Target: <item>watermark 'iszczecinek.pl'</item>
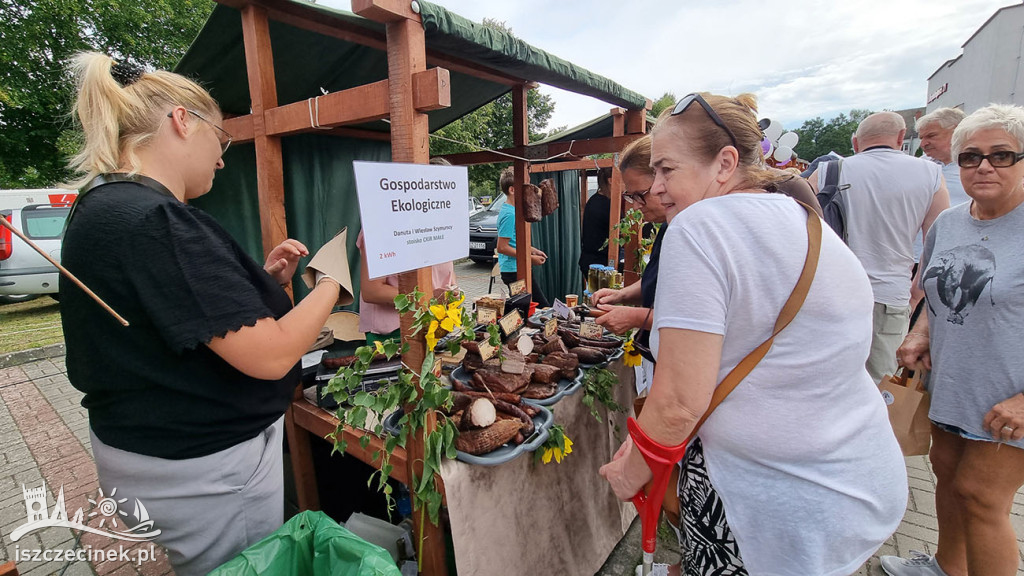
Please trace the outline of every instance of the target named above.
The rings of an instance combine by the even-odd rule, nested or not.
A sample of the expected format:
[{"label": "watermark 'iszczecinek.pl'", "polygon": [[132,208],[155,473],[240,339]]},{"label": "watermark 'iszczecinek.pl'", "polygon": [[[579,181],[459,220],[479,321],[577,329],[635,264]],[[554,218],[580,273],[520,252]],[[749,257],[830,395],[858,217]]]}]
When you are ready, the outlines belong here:
[{"label": "watermark 'iszczecinek.pl'", "polygon": [[90,545],[84,548],[52,549],[35,549],[15,547],[14,562],[63,562],[86,561],[92,563],[123,561],[138,565],[156,559],[156,552],[155,545],[151,545],[147,548],[126,548],[120,545],[116,548],[100,549],[93,549]]}]

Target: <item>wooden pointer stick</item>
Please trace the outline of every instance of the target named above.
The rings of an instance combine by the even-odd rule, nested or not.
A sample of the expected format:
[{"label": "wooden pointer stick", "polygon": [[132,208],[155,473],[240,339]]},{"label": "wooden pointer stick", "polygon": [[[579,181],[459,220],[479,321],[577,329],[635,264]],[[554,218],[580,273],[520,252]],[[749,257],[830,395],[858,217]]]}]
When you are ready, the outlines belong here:
[{"label": "wooden pointer stick", "polygon": [[0,217],[0,224],[9,229],[23,241],[58,269],[65,276],[79,287],[124,326],[129,326],[129,322],[122,317],[109,306],[97,295],[69,271],[51,257],[43,250],[8,222],[6,218]]}]

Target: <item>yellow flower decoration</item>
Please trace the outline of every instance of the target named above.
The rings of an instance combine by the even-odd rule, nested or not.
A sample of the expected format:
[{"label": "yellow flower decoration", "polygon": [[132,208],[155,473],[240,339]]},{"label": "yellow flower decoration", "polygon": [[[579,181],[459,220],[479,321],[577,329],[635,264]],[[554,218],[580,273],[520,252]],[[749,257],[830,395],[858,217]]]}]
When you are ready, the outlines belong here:
[{"label": "yellow flower decoration", "polygon": [[568,436],[563,433],[562,436],[564,440],[564,449],[560,448],[556,445],[545,448],[541,458],[543,463],[546,464],[550,463],[553,456],[556,462],[557,463],[561,463],[562,459],[571,453],[573,442]]},{"label": "yellow flower decoration", "polygon": [[635,348],[633,342],[633,338],[630,338],[623,346],[624,356],[623,361],[626,366],[631,367],[641,366],[642,357],[639,352]]},{"label": "yellow flower decoration", "polygon": [[381,341],[375,341],[374,344],[375,352],[378,354],[385,354],[385,351],[383,345]]},{"label": "yellow flower decoration", "polygon": [[439,339],[436,335],[436,331],[439,325],[438,320],[432,320],[427,331],[426,332],[425,337],[428,351],[432,351],[436,346]]}]

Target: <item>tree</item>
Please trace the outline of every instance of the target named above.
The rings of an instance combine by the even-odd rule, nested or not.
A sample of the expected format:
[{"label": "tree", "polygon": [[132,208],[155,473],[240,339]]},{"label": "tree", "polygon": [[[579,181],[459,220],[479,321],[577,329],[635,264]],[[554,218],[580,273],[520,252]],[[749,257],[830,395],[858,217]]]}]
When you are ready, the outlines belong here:
[{"label": "tree", "polygon": [[73,81],[66,70],[71,56],[81,50],[98,50],[145,67],[169,69],[179,60],[210,14],[213,4],[205,0],[14,0],[0,5],[0,188],[26,188],[47,187],[71,177],[65,163],[78,146],[79,136],[72,119]]},{"label": "tree", "polygon": [[799,142],[795,149],[799,157],[809,161],[833,151],[846,157],[853,154],[851,138],[860,122],[873,112],[862,109],[852,109],[848,116],[842,113],[827,121],[817,117],[805,121],[802,126],[794,131],[799,135]]},{"label": "tree", "polygon": [[[508,93],[437,131],[436,135],[456,142],[432,138],[430,144],[431,155],[435,155],[475,151],[479,148],[495,150],[514,146],[512,128],[513,124],[512,95]],[[528,133],[530,142],[542,139],[565,128],[558,128],[545,132],[555,106],[553,98],[536,90],[529,90],[527,96]],[[505,164],[485,164],[468,167],[471,193],[475,196],[489,195],[495,196],[499,175]],[[512,34],[511,29],[503,22],[485,17],[483,25]]]},{"label": "tree", "polygon": [[678,100],[673,92],[665,92],[660,98],[653,103],[650,113],[654,118],[658,118],[665,109],[673,107]]}]

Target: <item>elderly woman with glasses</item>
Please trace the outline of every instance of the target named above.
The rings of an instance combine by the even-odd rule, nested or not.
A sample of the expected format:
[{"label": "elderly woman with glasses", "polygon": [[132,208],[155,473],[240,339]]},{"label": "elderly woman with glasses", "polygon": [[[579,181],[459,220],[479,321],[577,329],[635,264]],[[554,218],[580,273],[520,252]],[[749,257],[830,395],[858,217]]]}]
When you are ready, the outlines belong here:
[{"label": "elderly woman with glasses", "polygon": [[917,370],[930,370],[932,438],[930,458],[937,481],[934,495],[939,531],[936,555],[915,554],[913,558],[882,557],[882,568],[892,576],[1000,576],[1017,574],[1019,563],[1017,540],[1009,515],[1016,493],[1024,483],[1024,359],[1021,353],[1024,325],[1024,165],[1024,107],[992,104],[964,118],[952,134],[952,156],[959,166],[961,183],[971,201],[946,210],[935,221],[926,238],[921,263],[920,287],[924,290],[927,307],[897,351],[899,364]]},{"label": "elderly woman with glasses", "polygon": [[283,521],[282,419],[300,377],[299,359],[316,339],[337,300],[350,280],[321,275],[314,289],[294,308],[285,288],[307,248],[291,239],[272,249],[263,265],[253,261],[218,223],[188,202],[209,192],[232,137],[219,125],[223,120],[216,101],[194,81],[166,71],[146,72],[94,52],[76,55],[73,70],[78,82],[76,109],[85,140],[71,167],[83,175],[75,187],[82,188],[69,220],[63,244],[62,263],[130,322],[126,328],[114,321],[81,290],[61,279],[60,290],[68,376],[73,386],[85,393],[82,405],[88,410],[92,449],[103,493],[136,499],[146,506],[178,576],[205,574],[277,529]]},{"label": "elderly woman with glasses", "polygon": [[[686,574],[766,574],[845,575],[855,573],[900,524],[908,496],[904,459],[889,424],[884,402],[864,367],[870,346],[872,294],[866,274],[846,245],[826,226],[821,234],[820,253],[807,296],[792,322],[776,335],[766,355],[710,415],[689,443],[677,487],[681,510],[681,546]],[[753,95],[729,97],[693,94],[680,101],[669,116],[663,116],[652,133],[653,196],[661,200],[670,223],[664,235],[650,347],[659,362],[645,407],[637,419],[646,446],[676,447],[690,437],[722,379],[769,336],[804,267],[809,247],[809,210],[785,195],[764,193],[774,188],[780,176],[764,167]],[[631,499],[652,480],[652,471],[630,438],[600,471],[621,499]]]},{"label": "elderly woman with glasses", "polygon": [[[662,236],[658,234],[652,246],[648,263],[640,281],[619,290],[603,288],[591,296],[591,302],[606,314],[597,319],[597,323],[616,333],[622,333],[638,327],[640,331],[635,340],[641,351],[646,351],[649,344],[649,329],[656,291]],[[650,166],[651,145],[649,136],[645,136],[628,145],[620,155],[619,166],[625,191],[622,196],[631,206],[640,210],[646,223],[661,224],[666,222],[665,212],[659,200],[650,196],[649,191],[654,180],[654,174]],[[649,369],[650,359],[645,359],[646,365]]]}]

